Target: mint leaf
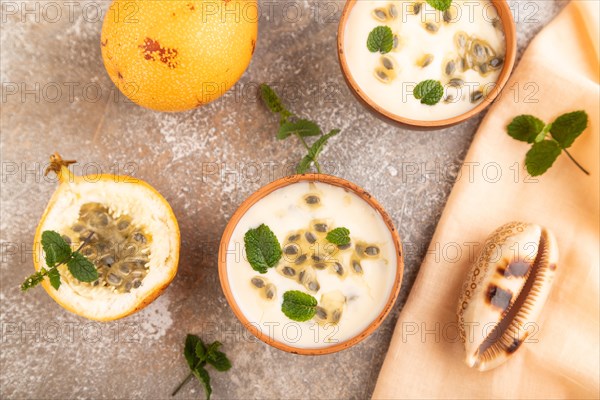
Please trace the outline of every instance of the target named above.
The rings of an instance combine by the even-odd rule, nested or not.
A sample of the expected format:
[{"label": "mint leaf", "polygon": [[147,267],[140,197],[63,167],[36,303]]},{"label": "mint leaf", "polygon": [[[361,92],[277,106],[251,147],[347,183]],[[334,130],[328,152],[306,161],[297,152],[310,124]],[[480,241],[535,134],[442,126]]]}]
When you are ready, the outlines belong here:
[{"label": "mint leaf", "polygon": [[527,170],[531,176],[538,176],[546,172],[553,164],[562,151],[558,143],[552,140],[546,140],[534,144],[531,149],[527,152],[525,161]]},{"label": "mint leaf", "polygon": [[416,99],[421,100],[422,104],[430,105],[434,105],[438,103],[442,98],[444,93],[444,89],[440,82],[436,80],[426,80],[419,83],[415,88],[413,94]]},{"label": "mint leaf", "polygon": [[370,52],[380,52],[382,55],[391,51],[393,47],[393,33],[390,27],[386,26],[378,26],[371,31],[368,36],[367,43],[367,47]]},{"label": "mint leaf", "polygon": [[197,362],[201,362],[206,361],[208,355],[206,346],[205,345],[201,339],[200,340],[200,341],[196,343],[195,352],[196,358],[197,356]]},{"label": "mint leaf", "polygon": [[203,366],[197,366],[192,372],[196,377],[203,385],[205,390],[206,398],[208,400],[209,400],[212,392],[212,388],[210,382],[210,377],[208,373],[204,368]]},{"label": "mint leaf", "polygon": [[47,273],[50,283],[54,289],[58,290],[61,284],[61,279],[59,271],[55,268],[50,268]]},{"label": "mint leaf", "polygon": [[285,292],[283,296],[282,311],[287,317],[295,321],[301,322],[310,320],[314,316],[316,312],[317,300],[311,295],[295,290]]},{"label": "mint leaf", "polygon": [[528,143],[533,143],[536,141],[536,137],[542,132],[545,126],[544,122],[532,115],[520,115],[515,117],[507,127],[507,131],[510,136],[517,140],[524,141]]},{"label": "mint leaf", "polygon": [[67,262],[67,266],[72,275],[77,279],[82,282],[92,282],[98,279],[98,273],[94,265],[84,256],[78,252],[74,252],[71,259]]},{"label": "mint leaf", "polygon": [[307,155],[302,158],[296,169],[296,173],[299,174],[303,174],[307,173],[313,161],[312,158]]},{"label": "mint leaf", "polygon": [[330,138],[338,134],[341,131],[338,129],[333,129],[327,134],[322,136],[317,140],[313,144],[310,149],[308,153],[308,157],[310,157],[315,162]]},{"label": "mint leaf", "polygon": [[277,238],[268,226],[262,224],[257,228],[248,230],[244,236],[245,248],[248,260],[254,270],[262,274],[266,273],[268,268],[275,266],[282,256],[282,250]]},{"label": "mint leaf", "polygon": [[280,114],[283,120],[285,120],[292,115],[283,105],[280,99],[274,90],[267,84],[264,83],[259,86],[261,98],[264,103],[273,113]]},{"label": "mint leaf", "polygon": [[54,231],[47,231],[42,232],[41,242],[45,255],[47,266],[51,268],[56,264],[64,261],[70,257],[72,253],[71,247],[67,243],[60,234]]},{"label": "mint leaf", "polygon": [[186,337],[184,349],[184,356],[190,368],[193,369],[199,361],[199,360],[196,354],[196,348],[199,343],[201,343],[201,339],[196,335],[188,334]]},{"label": "mint leaf", "polygon": [[349,229],[343,227],[339,227],[332,230],[327,234],[326,239],[330,242],[337,245],[345,245],[350,243],[350,239],[349,235],[350,233]]},{"label": "mint leaf", "polygon": [[207,363],[211,365],[219,371],[226,371],[230,369],[232,365],[229,359],[227,358],[226,354],[217,349],[221,346],[221,342],[215,341],[209,346],[208,350]]},{"label": "mint leaf", "polygon": [[588,114],[584,111],[576,111],[570,113],[564,114],[558,117],[552,124],[550,131],[551,135],[560,145],[564,149],[569,148],[578,136],[580,136],[587,127],[588,121]]},{"label": "mint leaf", "polygon": [[452,0],[426,0],[426,2],[434,8],[440,11],[445,11],[450,7]]},{"label": "mint leaf", "polygon": [[319,126],[315,123],[309,120],[304,119],[300,119],[294,122],[284,122],[280,127],[277,136],[279,140],[285,139],[291,135],[296,134],[302,137],[313,136],[317,136],[321,134]]}]

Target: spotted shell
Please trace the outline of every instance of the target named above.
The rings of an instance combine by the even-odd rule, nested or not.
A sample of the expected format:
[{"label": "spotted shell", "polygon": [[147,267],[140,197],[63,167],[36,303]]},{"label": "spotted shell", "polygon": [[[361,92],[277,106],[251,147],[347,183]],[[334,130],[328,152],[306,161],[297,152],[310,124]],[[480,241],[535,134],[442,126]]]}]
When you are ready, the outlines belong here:
[{"label": "spotted shell", "polygon": [[466,364],[483,371],[495,368],[507,360],[521,345],[533,330],[537,319],[550,292],[558,258],[558,251],[555,238],[550,231],[537,225],[519,222],[513,222],[501,226],[487,238],[480,253],[473,264],[463,285],[457,312],[460,335],[466,349]]}]

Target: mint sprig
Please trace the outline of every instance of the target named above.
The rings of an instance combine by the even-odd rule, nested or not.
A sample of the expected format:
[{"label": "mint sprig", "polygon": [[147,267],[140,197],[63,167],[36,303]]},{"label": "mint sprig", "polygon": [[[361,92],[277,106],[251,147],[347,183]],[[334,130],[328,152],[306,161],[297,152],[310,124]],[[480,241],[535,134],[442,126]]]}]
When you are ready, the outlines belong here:
[{"label": "mint sprig", "polygon": [[313,318],[316,312],[317,300],[312,296],[306,293],[296,290],[284,292],[283,301],[281,309],[284,314],[289,318],[295,321],[302,322],[307,321]]},{"label": "mint sprig", "polygon": [[79,252],[91,239],[95,232],[91,232],[88,236],[75,251],[72,251],[70,246],[58,232],[46,230],[42,233],[41,242],[45,255],[45,260],[47,268],[41,267],[39,271],[29,276],[21,285],[21,290],[26,291],[42,282],[47,276],[51,285],[54,289],[58,290],[61,284],[61,277],[57,268],[61,265],[66,264],[70,273],[77,279],[82,282],[92,282],[98,279],[98,273],[93,263]]},{"label": "mint sprig", "polygon": [[262,274],[266,273],[268,269],[276,265],[281,258],[282,252],[278,239],[267,225],[261,224],[258,228],[250,229],[247,231],[244,237],[245,249],[248,261],[254,270]]},{"label": "mint sprig", "polygon": [[[263,102],[271,112],[279,115],[279,120],[280,126],[277,135],[278,139],[283,140],[295,135],[307,151],[307,155],[303,157],[296,167],[296,173],[301,174],[309,172],[310,168],[314,165],[318,173],[322,173],[318,158],[323,148],[330,138],[340,132],[337,128],[324,135],[321,129],[314,121],[299,118],[291,112],[287,110],[274,90],[266,84],[262,83],[259,88],[261,98]],[[309,146],[306,137],[318,137],[318,139]]]},{"label": "mint sprig", "polygon": [[206,369],[206,365],[212,365],[218,371],[226,371],[230,369],[232,365],[226,354],[219,350],[221,343],[216,341],[207,346],[200,337],[191,334],[187,334],[184,347],[184,356],[191,371],[187,377],[183,380],[173,392],[171,396],[175,396],[184,385],[194,376],[195,376],[204,387],[207,400],[209,400],[212,393],[212,387],[210,381],[210,375]]},{"label": "mint sprig", "polygon": [[553,123],[547,124],[533,115],[520,115],[514,118],[507,127],[507,133],[515,139],[533,144],[531,148],[526,154],[525,162],[528,173],[532,176],[539,176],[546,172],[554,163],[563,151],[573,161],[575,165],[587,175],[590,173],[574,159],[567,149],[574,143],[575,139],[581,135],[588,125],[588,116],[585,111],[581,110],[560,115]]},{"label": "mint sprig", "polygon": [[427,3],[434,8],[440,11],[447,11],[450,6],[452,2],[452,0],[426,0]]},{"label": "mint sprig", "polygon": [[351,240],[349,235],[350,233],[349,229],[342,227],[338,227],[328,232],[325,239],[334,244],[339,245],[344,245],[349,244]]},{"label": "mint sprig", "polygon": [[423,104],[430,105],[434,105],[438,103],[442,98],[444,93],[444,89],[442,85],[439,81],[430,79],[420,82],[414,89],[413,94],[415,98],[419,100]]},{"label": "mint sprig", "polygon": [[367,47],[369,51],[373,53],[378,52],[385,54],[391,51],[393,47],[393,33],[390,27],[381,25],[374,28],[369,34],[367,40]]}]

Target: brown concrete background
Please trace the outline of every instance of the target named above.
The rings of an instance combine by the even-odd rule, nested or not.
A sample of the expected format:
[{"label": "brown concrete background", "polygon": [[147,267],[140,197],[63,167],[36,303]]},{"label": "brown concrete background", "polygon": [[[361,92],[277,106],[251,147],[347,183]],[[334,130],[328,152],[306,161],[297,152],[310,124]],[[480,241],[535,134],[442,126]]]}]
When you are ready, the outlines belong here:
[{"label": "brown concrete background", "polygon": [[[181,349],[187,332],[222,341],[235,366],[229,373],[211,373],[215,398],[367,398],[371,394],[398,315],[410,289],[456,175],[481,117],[449,129],[422,133],[391,126],[367,113],[350,94],[340,73],[336,52],[336,29],[343,2],[262,2],[258,43],[252,64],[240,82],[223,98],[198,110],[177,114],[156,113],[126,102],[109,80],[102,65],[99,42],[101,22],[97,15],[106,11],[109,2],[77,1],[71,2],[2,0],[0,56],[2,94],[0,126],[2,167],[0,227],[1,260],[0,269],[1,352],[0,398],[166,398],[188,371]],[[302,150],[294,140],[279,142],[275,139],[276,121],[255,99],[255,83],[278,83],[288,105],[300,115],[313,118],[326,129],[341,128],[342,132],[321,156],[329,171],[365,187],[384,205],[396,223],[405,245],[406,272],[401,295],[390,316],[375,334],[352,349],[336,354],[312,358],[287,354],[250,338],[232,314],[219,287],[216,264],[218,241],[227,221],[241,201],[262,185],[281,176],[301,157]],[[55,187],[52,177],[44,180],[42,173],[49,154],[54,151],[80,161],[75,172],[124,172],[149,181],[168,199],[178,218],[183,239],[178,276],[162,297],[142,312],[116,322],[100,324],[72,315],[55,304],[41,288],[21,295],[18,285],[32,271],[31,244],[35,227]],[[517,22],[519,50],[566,4],[563,0],[510,1]],[[202,387],[193,381],[180,392],[179,398],[202,398]],[[302,16],[294,18],[294,10],[302,10]],[[289,3],[288,20],[282,17]]]}]

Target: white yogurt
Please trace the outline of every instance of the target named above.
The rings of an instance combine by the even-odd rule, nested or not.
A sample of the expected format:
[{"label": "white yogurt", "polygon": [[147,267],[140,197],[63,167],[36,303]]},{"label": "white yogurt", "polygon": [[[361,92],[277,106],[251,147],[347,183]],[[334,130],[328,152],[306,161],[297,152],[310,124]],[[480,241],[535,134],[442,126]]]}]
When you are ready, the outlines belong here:
[{"label": "white yogurt", "polygon": [[[233,298],[246,318],[265,335],[274,340],[298,348],[320,348],[327,347],[349,340],[364,331],[383,310],[391,294],[396,276],[397,258],[393,238],[381,215],[365,201],[352,192],[326,183],[298,182],[272,192],[253,205],[240,220],[233,232],[226,257],[227,274]],[[347,227],[353,244],[361,240],[378,245],[380,250],[379,257],[362,260],[363,274],[348,273],[343,279],[328,270],[315,270],[320,289],[316,292],[311,292],[295,279],[284,276],[271,267],[266,274],[258,274],[246,259],[244,247],[244,235],[250,229],[266,224],[274,233],[282,245],[291,232],[309,228],[309,222],[315,219],[328,219],[328,228]],[[339,324],[318,324],[315,319],[305,322],[295,322],[286,317],[281,310],[284,292],[297,290],[310,294],[320,301],[323,294],[338,290],[347,298]],[[264,277],[276,286],[277,292],[274,299],[268,300],[260,296],[258,290],[249,282],[256,276]],[[348,250],[336,256],[341,265],[349,269],[352,250]],[[316,194],[320,197],[320,207],[310,207],[303,199],[309,193]],[[289,257],[284,254],[278,266],[293,265]]]},{"label": "white yogurt", "polygon": [[[506,45],[504,34],[498,24],[492,21],[498,21],[497,11],[490,1],[454,0],[450,9],[452,17],[449,23],[443,21],[443,13],[434,9],[425,2],[421,2],[421,9],[417,16],[413,14],[413,1],[358,0],[354,5],[349,15],[345,28],[343,48],[350,74],[367,97],[387,111],[398,116],[415,120],[435,121],[458,116],[477,106],[483,99],[471,102],[471,94],[479,90],[485,95],[494,87],[503,65],[498,66],[494,60],[495,69],[490,69],[486,77],[471,68],[463,72],[459,67],[453,76],[445,75],[444,68],[449,57],[460,58],[454,42],[456,32],[462,31],[471,37],[475,37],[487,41],[500,60],[504,59]],[[389,83],[383,83],[375,77],[375,69],[381,65],[382,54],[370,52],[366,45],[369,34],[374,28],[381,25],[389,26],[394,34],[398,35],[398,47],[385,55],[395,59],[397,76]],[[438,80],[445,88],[444,98],[434,106],[423,104],[412,95],[413,89],[420,82],[429,79]],[[392,3],[398,11],[397,17],[384,22],[379,21],[371,15],[376,8],[387,9]],[[417,65],[417,61],[425,54],[433,54],[433,61],[424,68]],[[440,28],[435,34],[431,33],[423,27],[425,22],[433,22]],[[466,84],[459,89],[448,84],[451,78],[460,78]]]}]

